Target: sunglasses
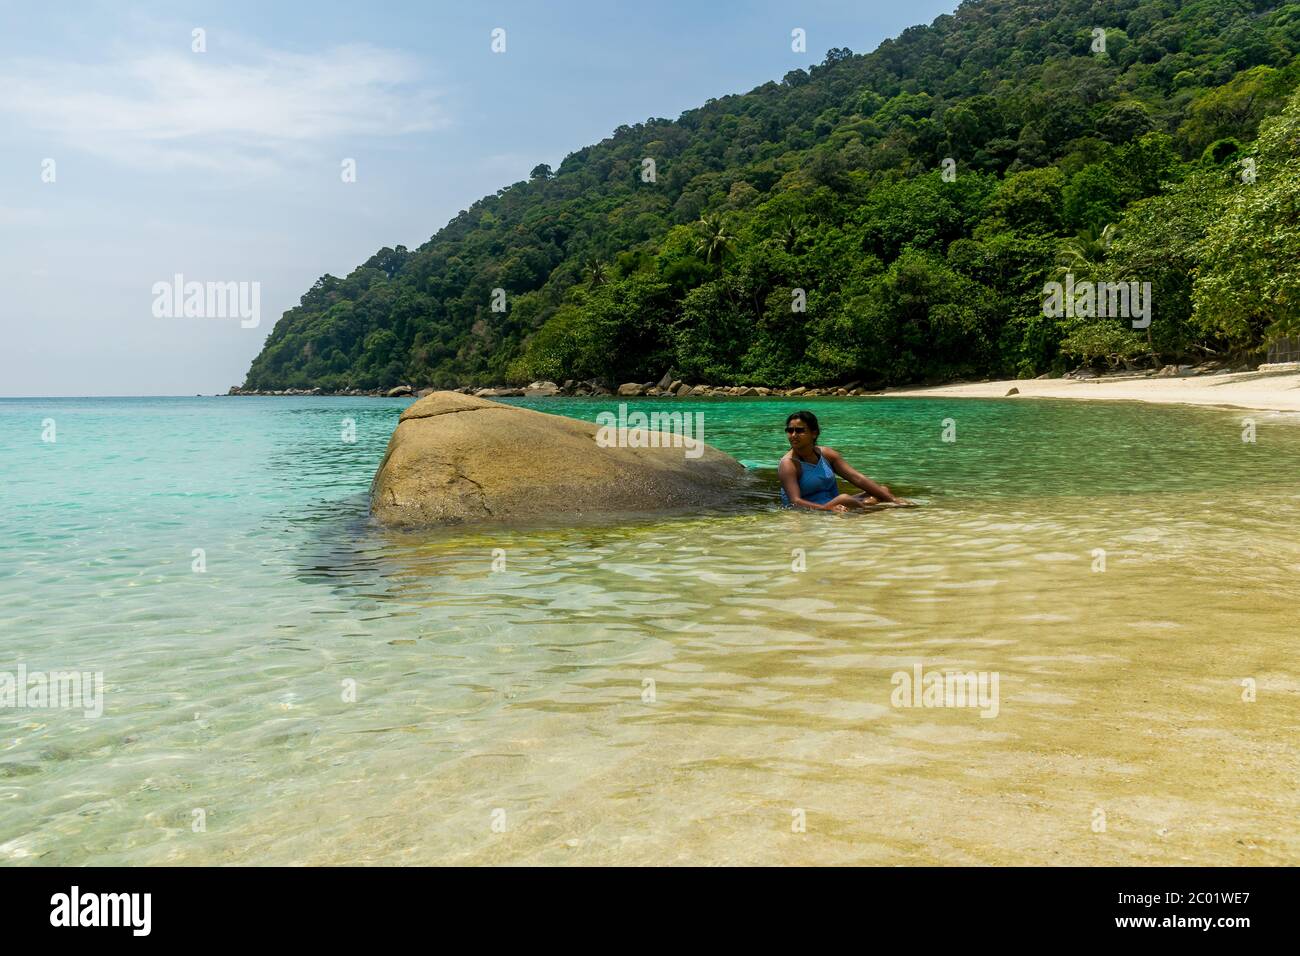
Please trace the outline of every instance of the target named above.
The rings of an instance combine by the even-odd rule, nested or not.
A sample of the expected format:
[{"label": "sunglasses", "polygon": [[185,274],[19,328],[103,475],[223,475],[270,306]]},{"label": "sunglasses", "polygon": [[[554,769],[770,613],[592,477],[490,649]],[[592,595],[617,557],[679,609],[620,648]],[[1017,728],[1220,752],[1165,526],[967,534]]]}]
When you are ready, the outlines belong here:
[{"label": "sunglasses", "polygon": [[786,426],[785,431],[788,434],[792,433],[799,434],[805,433],[807,429],[803,427]]}]

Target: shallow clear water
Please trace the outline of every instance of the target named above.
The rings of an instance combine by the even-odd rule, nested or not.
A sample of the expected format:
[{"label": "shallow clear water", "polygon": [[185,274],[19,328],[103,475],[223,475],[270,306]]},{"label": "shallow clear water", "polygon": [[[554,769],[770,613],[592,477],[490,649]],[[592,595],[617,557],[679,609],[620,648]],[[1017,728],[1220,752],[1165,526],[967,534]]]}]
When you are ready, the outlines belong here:
[{"label": "shallow clear water", "polygon": [[[1277,413],[1117,404],[919,399],[640,401],[644,409],[704,411],[705,440],[751,465],[774,496],[784,414],[807,405],[822,417],[824,442],[923,507],[851,516],[789,512],[746,498],[732,512],[554,528],[459,530],[400,536],[366,524],[366,490],[405,400],[318,398],[0,400],[0,670],[103,672],[104,711],[0,707],[0,861],[13,864],[589,862],[818,863],[1300,863],[1297,638],[1300,634],[1300,421]],[[995,718],[968,707],[892,707],[893,674],[922,668],[997,673],[1001,689]],[[591,420],[615,401],[550,399],[518,403]],[[1242,442],[1242,418],[1254,419],[1258,440]],[[342,441],[344,419],[355,420],[356,442]],[[958,440],[941,440],[950,417]]]}]

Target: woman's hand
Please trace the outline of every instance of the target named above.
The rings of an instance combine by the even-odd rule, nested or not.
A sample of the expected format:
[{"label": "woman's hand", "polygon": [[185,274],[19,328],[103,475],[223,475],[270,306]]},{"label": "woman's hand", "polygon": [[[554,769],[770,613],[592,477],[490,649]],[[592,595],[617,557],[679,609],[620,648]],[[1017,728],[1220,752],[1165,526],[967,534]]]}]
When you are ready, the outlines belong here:
[{"label": "woman's hand", "polygon": [[908,499],[900,498],[894,495],[888,486],[880,485],[881,489],[887,493],[887,497],[883,497],[879,500],[884,504],[889,504],[901,507],[916,507],[916,503]]},{"label": "woman's hand", "polygon": [[[868,503],[860,497],[841,493],[824,506],[824,510],[845,511],[851,509],[856,509],[866,507]],[[873,499],[870,503],[874,503]]]}]

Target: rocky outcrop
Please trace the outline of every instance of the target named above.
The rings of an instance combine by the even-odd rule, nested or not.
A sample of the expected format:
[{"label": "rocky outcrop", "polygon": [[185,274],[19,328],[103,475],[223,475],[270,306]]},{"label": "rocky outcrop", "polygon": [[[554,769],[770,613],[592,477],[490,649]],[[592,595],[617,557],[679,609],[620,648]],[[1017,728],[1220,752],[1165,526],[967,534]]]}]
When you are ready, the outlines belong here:
[{"label": "rocky outcrop", "polygon": [[706,508],[732,502],[748,479],[744,468],[732,458],[696,440],[698,433],[677,434],[675,447],[668,433],[616,429],[442,390],[414,403],[402,414],[371,486],[371,515],[383,525],[414,527],[483,520],[494,521],[562,520],[574,516]]}]

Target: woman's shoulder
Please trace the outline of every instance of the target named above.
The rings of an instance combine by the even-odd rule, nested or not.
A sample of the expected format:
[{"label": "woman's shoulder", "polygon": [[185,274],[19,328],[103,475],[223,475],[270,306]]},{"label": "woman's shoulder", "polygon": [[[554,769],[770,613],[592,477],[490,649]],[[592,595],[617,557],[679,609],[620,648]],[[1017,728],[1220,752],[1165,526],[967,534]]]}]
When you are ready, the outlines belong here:
[{"label": "woman's shoulder", "polygon": [[838,458],[839,454],[833,447],[827,446],[817,446],[817,451],[821,456],[830,460]]}]

